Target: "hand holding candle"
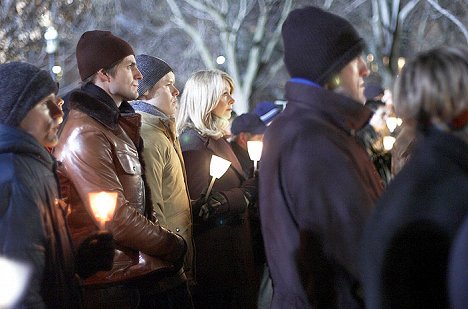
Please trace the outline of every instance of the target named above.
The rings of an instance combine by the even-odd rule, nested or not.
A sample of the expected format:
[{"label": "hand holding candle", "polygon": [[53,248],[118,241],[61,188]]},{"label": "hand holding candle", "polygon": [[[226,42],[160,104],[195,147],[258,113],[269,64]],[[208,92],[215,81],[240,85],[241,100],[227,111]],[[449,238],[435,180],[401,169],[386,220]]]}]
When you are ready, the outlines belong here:
[{"label": "hand holding candle", "polygon": [[263,142],[261,141],[247,141],[247,146],[250,159],[254,161],[254,171],[257,171],[257,162],[260,160],[262,152],[263,146]]},{"label": "hand holding candle", "polygon": [[231,162],[215,155],[212,155],[211,161],[210,164],[210,176],[212,176],[212,178],[209,186],[205,196],[205,201],[207,200],[209,195],[210,195],[212,188],[216,179],[218,179],[222,176],[223,176],[231,164]]},{"label": "hand holding candle", "polygon": [[118,194],[117,192],[89,192],[89,199],[90,205],[95,217],[99,224],[100,229],[105,229],[105,222],[112,220],[114,212],[116,205]]}]

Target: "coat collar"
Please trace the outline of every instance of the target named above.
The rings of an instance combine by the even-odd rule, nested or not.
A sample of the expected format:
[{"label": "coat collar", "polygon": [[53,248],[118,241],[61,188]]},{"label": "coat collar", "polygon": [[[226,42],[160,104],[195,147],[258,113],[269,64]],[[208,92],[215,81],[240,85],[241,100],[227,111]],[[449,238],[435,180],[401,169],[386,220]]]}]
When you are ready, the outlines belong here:
[{"label": "coat collar", "polygon": [[288,105],[292,102],[292,105],[308,109],[323,115],[337,126],[354,136],[356,131],[364,127],[368,122],[373,112],[362,104],[342,95],[333,92],[320,87],[311,86],[304,83],[298,83],[290,80],[286,85],[286,94],[285,96],[288,101]]},{"label": "coat collar", "polygon": [[23,154],[31,156],[38,159],[38,160],[49,169],[52,170],[55,165],[55,158],[31,135],[18,128],[17,128],[2,124],[0,124],[0,153],[12,153]]},{"label": "coat collar", "polygon": [[168,138],[173,142],[177,139],[176,134],[176,126],[174,117],[169,117],[156,107],[143,101],[133,101],[132,106],[135,110],[143,116],[144,121],[161,129]]},{"label": "coat collar", "polygon": [[70,96],[70,103],[71,109],[76,109],[88,115],[110,129],[113,130],[117,129],[120,111],[113,99],[101,88],[91,83],[87,83],[81,87],[81,89],[73,92]]}]

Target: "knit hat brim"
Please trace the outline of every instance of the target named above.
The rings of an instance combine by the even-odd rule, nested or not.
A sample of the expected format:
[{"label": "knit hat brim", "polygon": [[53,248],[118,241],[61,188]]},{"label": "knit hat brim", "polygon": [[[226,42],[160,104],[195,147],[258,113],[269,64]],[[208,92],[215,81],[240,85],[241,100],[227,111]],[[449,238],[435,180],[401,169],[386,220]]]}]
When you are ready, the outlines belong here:
[{"label": "knit hat brim", "polygon": [[[58,91],[57,83],[52,79],[50,74],[46,70],[41,70],[30,64],[18,62],[13,62],[3,65],[8,67],[7,73],[2,70],[2,77],[7,85],[1,85],[9,87],[5,90],[12,92],[17,97],[13,97],[4,95],[0,103],[4,116],[2,116],[0,122],[17,128],[28,113],[37,103],[50,94],[56,94]],[[14,75],[17,77],[22,77],[22,81],[15,81],[14,77],[7,76]],[[17,93],[14,88],[21,87]]]},{"label": "knit hat brim", "polygon": [[161,59],[147,55],[142,54],[136,56],[136,60],[138,68],[143,75],[143,79],[139,83],[138,88],[138,92],[140,96],[144,94],[147,90],[153,87],[156,83],[168,73],[173,71],[171,67],[167,63]]}]

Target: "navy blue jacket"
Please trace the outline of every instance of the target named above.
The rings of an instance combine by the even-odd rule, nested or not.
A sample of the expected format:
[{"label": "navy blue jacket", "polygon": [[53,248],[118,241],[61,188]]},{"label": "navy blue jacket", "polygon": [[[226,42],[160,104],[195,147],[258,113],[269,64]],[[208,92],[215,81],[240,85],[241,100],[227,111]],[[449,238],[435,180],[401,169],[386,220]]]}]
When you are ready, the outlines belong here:
[{"label": "navy blue jacket", "polygon": [[375,212],[366,228],[363,245],[361,262],[362,278],[365,291],[366,304],[368,308],[448,308],[448,303],[446,278],[449,250],[456,232],[468,210],[468,145],[458,137],[432,128],[422,136],[417,138],[411,157],[400,172],[394,179],[378,204]]},{"label": "navy blue jacket", "polygon": [[65,209],[61,208],[57,202],[59,196],[58,185],[55,173],[56,162],[43,146],[38,143],[34,137],[18,129],[0,123],[0,255],[29,264],[32,270],[32,276],[24,296],[19,305],[30,308],[75,308],[80,306],[80,299],[78,283],[74,274],[74,262],[72,245],[65,222]]},{"label": "navy blue jacket", "polygon": [[364,148],[357,141],[354,133],[367,123],[372,112],[362,105],[346,97],[318,87],[288,81],[286,88],[286,98],[288,102],[286,108],[273,122],[266,131],[259,174],[260,211],[265,248],[274,288],[272,308],[355,308],[360,306],[358,299],[359,283],[357,261],[359,244],[364,224],[370,215],[376,200],[382,191],[382,183]]}]

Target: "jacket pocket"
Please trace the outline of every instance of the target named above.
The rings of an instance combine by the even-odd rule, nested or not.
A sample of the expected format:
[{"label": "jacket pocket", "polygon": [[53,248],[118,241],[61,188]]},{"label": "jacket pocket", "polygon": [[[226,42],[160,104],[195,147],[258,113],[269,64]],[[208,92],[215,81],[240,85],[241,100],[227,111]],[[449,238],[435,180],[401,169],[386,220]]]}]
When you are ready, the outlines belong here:
[{"label": "jacket pocket", "polygon": [[141,165],[139,161],[138,156],[136,153],[117,151],[116,154],[118,167],[122,170],[123,173],[130,175],[141,175],[142,173]]}]

